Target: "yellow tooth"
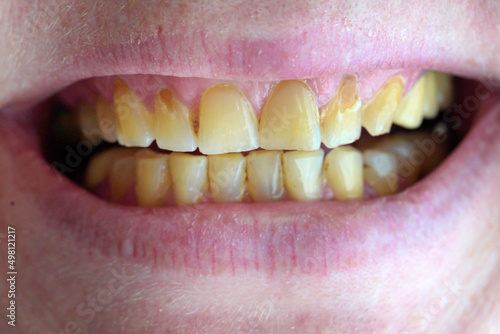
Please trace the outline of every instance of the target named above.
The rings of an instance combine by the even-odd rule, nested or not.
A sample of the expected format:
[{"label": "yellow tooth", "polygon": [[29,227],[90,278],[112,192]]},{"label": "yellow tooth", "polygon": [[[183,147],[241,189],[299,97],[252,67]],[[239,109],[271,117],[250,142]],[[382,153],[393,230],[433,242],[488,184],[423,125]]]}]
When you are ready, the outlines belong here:
[{"label": "yellow tooth", "polygon": [[96,110],[92,106],[87,104],[84,104],[79,107],[77,113],[78,121],[78,126],[82,134],[85,138],[89,139],[91,134],[96,130],[100,131],[99,130],[99,126],[96,114]]},{"label": "yellow tooth", "polygon": [[274,88],[263,108],[260,120],[259,131],[260,146],[265,149],[292,150],[304,150],[309,151],[319,149],[321,142],[321,135],[319,123],[319,114],[314,95],[308,85],[302,81],[292,80],[294,81],[282,81]]},{"label": "yellow tooth", "polygon": [[399,106],[404,88],[404,83],[403,78],[399,75],[390,78],[384,85],[368,103],[364,105],[363,112],[363,119],[362,123],[366,130],[373,136],[384,134],[390,132],[394,116]]},{"label": "yellow tooth", "polygon": [[437,98],[440,109],[446,109],[451,107],[453,103],[454,94],[453,87],[452,76],[448,74],[440,72],[434,72],[435,74],[437,90]]},{"label": "yellow tooth", "polygon": [[193,115],[189,110],[181,101],[177,99],[169,89],[163,89],[155,96],[156,138],[156,142],[159,147],[166,150],[181,152],[193,152],[198,146],[198,144],[193,121],[190,115]]},{"label": "yellow tooth", "polygon": [[439,111],[437,84],[436,73],[432,71],[428,71],[424,76],[425,84],[425,91],[423,101],[423,114],[424,118],[429,119],[433,119],[438,115]]},{"label": "yellow tooth", "polygon": [[230,202],[238,202],[242,200],[245,191],[246,171],[246,161],[244,156],[240,153],[232,153],[230,154],[214,155],[208,156],[208,174],[211,194],[213,201],[217,203]]},{"label": "yellow tooth", "polygon": [[388,152],[393,153],[396,157],[398,161],[398,175],[403,177],[408,186],[417,182],[420,176],[423,160],[418,158],[417,147],[411,142],[411,138],[403,134],[401,135],[391,135],[380,142],[372,145],[374,149],[379,149]]},{"label": "yellow tooth", "polygon": [[283,161],[284,181],[286,189],[292,198],[296,200],[303,201],[317,200],[321,198],[322,165],[324,153],[322,149],[312,151],[292,151],[284,153],[282,157]]},{"label": "yellow tooth", "polygon": [[349,75],[344,77],[340,83],[335,96],[322,111],[323,118],[321,122],[322,138],[322,142],[329,148],[333,148],[342,145],[351,143],[359,139],[361,132],[362,103],[359,94],[358,82],[356,76]]},{"label": "yellow tooth", "polygon": [[398,165],[396,156],[394,154],[380,150],[367,150],[363,152],[364,168],[364,178],[368,185],[370,185],[380,196],[384,196],[396,193],[398,189],[398,180],[397,169]]},{"label": "yellow tooth", "polygon": [[112,201],[117,202],[123,197],[129,188],[135,181],[135,160],[134,156],[127,155],[127,156],[116,158],[111,168],[109,180],[110,192]]},{"label": "yellow tooth", "polygon": [[177,205],[184,205],[193,204],[201,202],[202,198],[208,187],[207,176],[207,157],[202,155],[193,155],[185,153],[172,153],[169,157],[169,163],[171,174],[174,199]]},{"label": "yellow tooth", "polygon": [[97,118],[102,135],[104,140],[108,142],[113,143],[117,141],[117,125],[116,116],[112,105],[106,101],[103,97],[99,96],[96,101],[96,110]]},{"label": "yellow tooth", "polygon": [[421,76],[410,91],[406,95],[401,102],[394,118],[394,124],[404,127],[408,129],[414,129],[419,127],[422,123],[423,119],[423,115],[424,101],[426,90],[426,85],[427,81],[425,77]]},{"label": "yellow tooth", "polygon": [[123,157],[132,156],[136,150],[127,148],[119,147],[115,148],[111,148],[99,153],[92,157],[86,169],[85,176],[85,183],[86,187],[90,189],[94,188],[100,184],[110,173],[112,167],[115,161],[116,160]]},{"label": "yellow tooth", "polygon": [[329,186],[333,191],[336,200],[342,200],[359,199],[363,198],[363,185],[364,181],[363,176],[363,156],[360,151],[350,146],[345,146],[336,148],[329,152],[325,158],[324,165],[324,170],[326,179]]},{"label": "yellow tooth", "polygon": [[131,146],[148,147],[154,139],[153,116],[139,98],[123,79],[117,79],[115,83],[114,98],[114,104],[118,127],[117,132],[118,142],[124,146]]},{"label": "yellow tooth", "polygon": [[165,199],[170,188],[171,182],[168,164],[168,154],[157,153],[148,149],[141,149],[135,154],[136,170],[136,183],[135,187],[137,200],[138,204],[143,207],[156,207],[164,205]]},{"label": "yellow tooth", "polygon": [[282,196],[284,191],[282,165],[282,151],[253,151],[246,156],[247,162],[248,184],[249,193],[253,200],[259,202],[267,202],[279,200]]},{"label": "yellow tooth", "polygon": [[233,85],[225,84],[218,84],[208,88],[203,95],[200,103],[199,122],[198,143],[200,151],[204,154],[219,154],[233,152],[241,152],[255,149],[259,147],[257,125],[257,118],[250,104],[241,91]]}]

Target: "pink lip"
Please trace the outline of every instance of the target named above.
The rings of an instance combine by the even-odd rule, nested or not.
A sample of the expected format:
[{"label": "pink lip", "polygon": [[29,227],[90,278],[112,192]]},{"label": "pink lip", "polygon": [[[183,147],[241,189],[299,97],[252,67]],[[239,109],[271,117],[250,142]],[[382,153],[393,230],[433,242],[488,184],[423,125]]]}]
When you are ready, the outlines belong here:
[{"label": "pink lip", "polygon": [[[35,131],[27,127],[23,127],[4,116],[0,122],[3,150],[0,161],[4,173],[11,176],[4,189],[13,189],[10,197],[17,200],[32,201],[51,219],[46,227],[72,237],[76,247],[83,250],[98,251],[108,256],[119,257],[190,275],[253,272],[260,272],[272,277],[276,273],[289,273],[323,275],[336,271],[353,270],[369,262],[382,261],[398,253],[417,254],[445,247],[467,228],[458,218],[476,211],[462,203],[470,203],[475,206],[488,205],[488,200],[496,191],[490,181],[497,173],[496,161],[500,147],[500,96],[496,95],[487,101],[476,116],[472,129],[456,151],[433,173],[415,186],[395,196],[360,202],[336,202],[210,205],[148,209],[120,206],[100,200],[56,173],[44,160],[38,147]],[[28,212],[16,212],[17,221],[37,219]]]}]

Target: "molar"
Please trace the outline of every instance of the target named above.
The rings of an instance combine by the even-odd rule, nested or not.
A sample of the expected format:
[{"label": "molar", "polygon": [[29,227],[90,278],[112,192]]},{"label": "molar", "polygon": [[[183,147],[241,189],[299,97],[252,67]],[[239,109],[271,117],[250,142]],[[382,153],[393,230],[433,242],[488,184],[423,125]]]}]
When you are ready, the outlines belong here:
[{"label": "molar", "polygon": [[99,96],[96,101],[96,113],[99,126],[103,139],[109,143],[113,143],[117,141],[117,122],[115,113],[112,105],[106,101],[103,97]]}]

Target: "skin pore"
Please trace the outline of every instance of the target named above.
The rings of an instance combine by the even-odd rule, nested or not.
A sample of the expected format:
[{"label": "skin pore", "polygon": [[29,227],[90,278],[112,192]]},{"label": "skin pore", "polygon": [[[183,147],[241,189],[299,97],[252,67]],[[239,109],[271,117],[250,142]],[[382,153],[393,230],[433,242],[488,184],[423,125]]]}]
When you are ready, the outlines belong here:
[{"label": "skin pore", "polygon": [[[192,207],[146,209],[125,207],[104,202],[55,172],[41,154],[38,130],[42,113],[25,111],[77,80],[106,75],[145,74],[232,80],[265,80],[298,79],[381,68],[413,68],[432,69],[474,79],[486,78],[497,84],[500,78],[499,3],[494,1],[390,1],[226,1],[176,1],[144,3],[140,1],[53,0],[49,4],[24,0],[5,0],[0,3],[0,117],[0,233],[6,233],[8,225],[17,227],[17,331],[25,333],[129,333],[146,332],[255,333],[317,332],[354,333],[497,333],[500,329],[500,191],[500,134],[500,100],[497,92],[477,88],[480,83],[471,83],[473,94],[482,93],[469,134],[445,162],[411,191],[378,200],[331,204],[301,202],[292,208],[283,203],[233,206],[207,205]],[[7,285],[0,284],[0,301],[7,306]],[[3,320],[0,331],[13,329]],[[0,263],[5,269],[7,256],[3,252]]]}]

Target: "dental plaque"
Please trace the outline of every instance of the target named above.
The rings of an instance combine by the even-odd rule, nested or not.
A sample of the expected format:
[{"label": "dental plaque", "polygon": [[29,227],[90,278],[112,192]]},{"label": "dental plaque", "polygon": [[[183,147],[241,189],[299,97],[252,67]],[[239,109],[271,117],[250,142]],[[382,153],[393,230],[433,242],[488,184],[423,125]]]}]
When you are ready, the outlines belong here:
[{"label": "dental plaque", "polygon": [[[91,151],[79,175],[69,175],[101,198],[121,204],[154,207],[216,203],[296,201],[340,201],[368,199],[402,192],[433,171],[452,149],[449,130],[440,120],[440,111],[451,106],[454,95],[451,76],[433,71],[420,71],[411,75],[392,72],[383,79],[363,81],[367,76],[349,74],[330,79],[286,80],[261,84],[244,82],[239,86],[237,82],[199,79],[196,84],[182,84],[189,79],[140,75],[89,79],[68,88],[58,95],[63,104],[54,121],[60,131],[72,134],[67,136],[69,146],[91,142]],[[60,160],[64,162],[64,152],[60,152]]]}]

